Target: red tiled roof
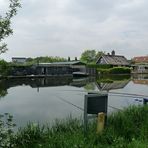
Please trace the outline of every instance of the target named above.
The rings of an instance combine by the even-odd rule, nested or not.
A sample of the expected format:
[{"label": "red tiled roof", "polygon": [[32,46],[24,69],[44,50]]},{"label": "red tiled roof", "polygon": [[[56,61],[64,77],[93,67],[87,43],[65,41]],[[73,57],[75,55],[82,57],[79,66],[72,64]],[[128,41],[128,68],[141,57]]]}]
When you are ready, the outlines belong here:
[{"label": "red tiled roof", "polygon": [[134,57],[133,60],[135,63],[148,63],[148,56],[143,56],[139,57]]}]

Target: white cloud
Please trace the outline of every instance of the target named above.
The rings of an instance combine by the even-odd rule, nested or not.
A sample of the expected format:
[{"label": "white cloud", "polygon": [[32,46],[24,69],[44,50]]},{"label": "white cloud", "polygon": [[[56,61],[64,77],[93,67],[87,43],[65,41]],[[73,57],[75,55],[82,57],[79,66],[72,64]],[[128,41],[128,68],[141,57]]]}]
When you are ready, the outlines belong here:
[{"label": "white cloud", "polygon": [[[12,26],[14,30],[14,35],[7,39],[9,50],[6,54],[1,55],[1,56],[9,58],[12,56],[42,56],[46,55],[70,57],[80,56],[80,55],[84,49],[93,49],[104,50],[109,53],[114,48],[118,54],[122,54],[128,57],[128,58],[139,55],[146,55],[148,52],[148,44],[147,42],[148,34],[147,30],[148,26],[148,11],[147,6],[148,2],[145,0],[102,0],[57,0],[22,0],[22,7],[19,11],[17,16],[13,20]],[[6,7],[6,3],[4,3],[4,0],[0,0],[4,4],[0,5],[4,10]]]}]

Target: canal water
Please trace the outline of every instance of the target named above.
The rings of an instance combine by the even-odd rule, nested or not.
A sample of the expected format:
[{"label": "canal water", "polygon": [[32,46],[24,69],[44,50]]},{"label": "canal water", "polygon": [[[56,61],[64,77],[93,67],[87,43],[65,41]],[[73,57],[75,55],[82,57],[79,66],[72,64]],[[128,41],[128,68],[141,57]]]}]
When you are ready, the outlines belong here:
[{"label": "canal water", "polygon": [[[13,116],[13,121],[18,125],[16,126],[21,127],[25,125],[29,122],[49,123],[52,124],[55,119],[64,119],[70,116],[79,118],[83,118],[84,110],[84,99],[88,92],[103,92],[108,93],[107,108],[107,113],[109,114],[112,112],[122,109],[131,105],[141,105],[144,103],[143,98],[148,98],[148,75],[136,75],[134,76],[118,76],[95,78],[84,78],[76,79],[69,77],[52,77],[48,78],[28,79],[18,79],[0,80],[0,114],[9,113]],[[136,94],[143,95],[142,97]]]}]

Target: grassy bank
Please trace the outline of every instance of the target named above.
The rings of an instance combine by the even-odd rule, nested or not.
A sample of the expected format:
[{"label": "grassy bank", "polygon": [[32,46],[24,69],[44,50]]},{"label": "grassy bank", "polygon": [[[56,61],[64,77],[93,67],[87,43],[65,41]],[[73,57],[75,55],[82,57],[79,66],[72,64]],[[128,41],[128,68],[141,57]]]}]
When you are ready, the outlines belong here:
[{"label": "grassy bank", "polygon": [[131,107],[122,111],[112,114],[107,120],[107,125],[102,134],[96,134],[96,121],[89,123],[87,133],[88,134],[84,135],[83,124],[81,120],[69,118],[69,119],[61,121],[56,121],[53,127],[49,127],[48,125],[42,126],[35,124],[30,124],[24,128],[19,130],[17,134],[13,138],[13,144],[18,148],[37,148],[41,147],[46,148],[109,148],[147,148],[148,144],[148,107],[146,104],[145,106]]}]

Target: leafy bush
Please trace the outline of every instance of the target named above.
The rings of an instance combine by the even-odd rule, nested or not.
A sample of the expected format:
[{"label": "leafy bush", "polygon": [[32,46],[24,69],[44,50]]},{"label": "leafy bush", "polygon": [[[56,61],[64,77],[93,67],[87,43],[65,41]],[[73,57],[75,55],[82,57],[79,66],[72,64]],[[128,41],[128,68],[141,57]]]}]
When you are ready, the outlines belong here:
[{"label": "leafy bush", "polygon": [[14,143],[13,142],[15,138],[15,137],[14,133],[13,128],[15,125],[13,122],[13,116],[12,116],[8,113],[3,114],[5,115],[0,115],[0,148],[12,148],[14,147]]},{"label": "leafy bush", "polygon": [[124,67],[113,67],[115,68],[103,69],[98,68],[97,71],[101,74],[130,74],[131,70],[130,68]]},{"label": "leafy bush", "polygon": [[112,68],[112,65],[106,64],[98,64],[100,65],[96,64],[87,64],[87,67],[92,68],[96,68],[105,69]]},{"label": "leafy bush", "polygon": [[9,63],[5,62],[7,61],[1,60],[0,61],[0,76],[7,75],[9,70]]},{"label": "leafy bush", "polygon": [[124,67],[115,67],[109,70],[111,74],[129,74],[131,72],[130,68]]}]

